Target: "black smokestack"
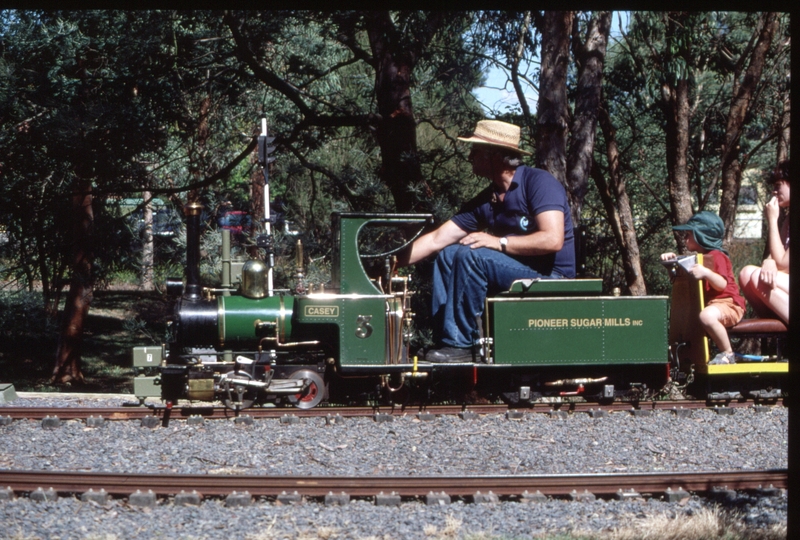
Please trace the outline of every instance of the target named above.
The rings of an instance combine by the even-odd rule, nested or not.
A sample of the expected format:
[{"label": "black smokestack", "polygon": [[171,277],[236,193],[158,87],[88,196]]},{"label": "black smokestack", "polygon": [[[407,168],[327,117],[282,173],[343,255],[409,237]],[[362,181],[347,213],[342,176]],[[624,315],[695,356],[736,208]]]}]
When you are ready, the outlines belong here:
[{"label": "black smokestack", "polygon": [[200,203],[188,203],[184,208],[184,212],[186,217],[187,235],[186,274],[186,285],[184,298],[191,300],[196,300],[201,298],[201,289],[199,271],[200,245],[200,218],[203,207]]}]

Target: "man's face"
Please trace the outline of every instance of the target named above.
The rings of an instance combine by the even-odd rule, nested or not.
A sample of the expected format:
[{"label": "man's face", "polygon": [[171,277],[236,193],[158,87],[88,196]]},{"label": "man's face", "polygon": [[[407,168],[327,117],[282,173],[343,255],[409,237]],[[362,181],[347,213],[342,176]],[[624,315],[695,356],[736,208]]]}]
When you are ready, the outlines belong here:
[{"label": "man's face", "polygon": [[478,144],[473,144],[468,159],[471,162],[474,174],[488,178],[491,178],[491,152],[484,148]]}]

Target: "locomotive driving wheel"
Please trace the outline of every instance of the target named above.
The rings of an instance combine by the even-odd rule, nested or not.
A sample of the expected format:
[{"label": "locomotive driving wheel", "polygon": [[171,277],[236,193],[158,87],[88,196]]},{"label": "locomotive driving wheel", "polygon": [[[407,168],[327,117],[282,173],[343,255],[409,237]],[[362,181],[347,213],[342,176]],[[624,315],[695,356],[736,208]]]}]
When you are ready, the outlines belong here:
[{"label": "locomotive driving wheel", "polygon": [[240,371],[229,375],[223,380],[221,385],[223,393],[222,403],[228,408],[238,411],[251,407],[254,403],[256,396],[255,391],[242,385],[237,385],[235,380],[249,381],[254,378],[247,373]]},{"label": "locomotive driving wheel", "polygon": [[289,396],[289,401],[296,407],[300,409],[310,409],[318,405],[326,396],[326,389],[323,377],[318,373],[309,369],[302,369],[294,372],[290,376],[291,379],[307,379],[308,385],[302,392]]}]

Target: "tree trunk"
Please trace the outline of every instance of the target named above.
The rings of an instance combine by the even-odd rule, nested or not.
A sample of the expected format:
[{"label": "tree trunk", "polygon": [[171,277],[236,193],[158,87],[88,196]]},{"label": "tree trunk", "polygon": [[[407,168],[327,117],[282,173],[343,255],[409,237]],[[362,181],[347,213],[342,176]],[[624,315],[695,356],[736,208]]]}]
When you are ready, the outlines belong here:
[{"label": "tree trunk", "polygon": [[577,31],[573,32],[573,53],[578,65],[578,80],[573,121],[570,127],[570,140],[567,155],[566,181],[574,225],[579,227],[583,201],[588,189],[588,178],[592,167],[595,138],[600,101],[605,54],[611,23],[611,11],[601,11],[594,14],[588,26],[586,40],[582,44]]},{"label": "tree trunk", "polygon": [[[790,92],[785,92],[784,94],[782,115],[780,119],[780,124],[777,128],[778,134],[778,140],[776,152],[776,164],[788,159],[789,154],[790,138],[791,110]],[[789,78],[789,74],[787,74],[787,81]]]},{"label": "tree trunk", "polygon": [[778,27],[777,13],[772,12],[764,13],[762,26],[743,79],[739,84],[738,73],[734,73],[733,96],[726,124],[725,141],[723,148],[721,161],[722,191],[719,214],[725,225],[724,245],[729,245],[733,237],[738,200],[742,176],[741,164],[739,160],[739,140],[742,134],[745,118],[751,107],[755,91],[762,74],[766,56]]},{"label": "tree trunk", "polygon": [[542,31],[540,85],[537,111],[538,115],[538,124],[536,146],[536,160],[537,166],[548,171],[566,186],[566,146],[569,121],[569,114],[566,89],[566,82],[569,60],[569,47],[571,30],[574,13],[570,11],[546,11],[544,15],[544,27]]},{"label": "tree trunk", "polygon": [[393,195],[397,212],[412,211],[417,204],[407,187],[423,183],[421,168],[417,154],[416,125],[410,94],[411,77],[416,61],[416,53],[399,45],[399,31],[395,28],[388,11],[376,12],[369,23],[368,34],[375,64],[375,89],[379,119],[376,132],[382,158],[380,174]]},{"label": "tree trunk", "polygon": [[88,180],[80,180],[72,197],[72,210],[74,218],[73,235],[73,263],[72,276],[63,314],[55,365],[51,379],[51,383],[62,384],[74,381],[84,383],[84,378],[81,369],[81,353],[84,322],[92,301],[94,278],[92,271],[93,256],[92,241],[93,220],[92,197],[92,182]]},{"label": "tree trunk", "polygon": [[525,11],[523,22],[517,40],[517,46],[515,49],[513,57],[509,59],[511,66],[510,73],[512,84],[521,108],[523,121],[527,131],[533,136],[536,133],[531,132],[533,122],[530,108],[521,83],[519,70],[521,62],[524,56],[526,37],[532,18],[531,11]]},{"label": "tree trunk", "polygon": [[630,201],[627,194],[625,180],[620,168],[620,157],[616,137],[616,131],[605,107],[601,107],[599,120],[606,144],[607,159],[609,164],[609,180],[607,184],[599,167],[595,162],[592,171],[592,175],[597,185],[602,200],[608,214],[611,226],[620,251],[627,289],[630,294],[636,296],[646,295],[646,285],[643,278],[639,248]]},{"label": "tree trunk", "polygon": [[[687,155],[689,143],[689,121],[690,117],[689,96],[689,88],[687,79],[678,79],[673,86],[665,82],[662,87],[662,91],[666,99],[666,149],[668,176],[667,183],[673,225],[684,224],[693,214],[689,178]],[[675,233],[676,240],[680,249],[684,251],[685,247],[683,236]]]},{"label": "tree trunk", "polygon": [[152,204],[150,200],[152,196],[148,190],[142,193],[143,198],[146,203],[144,207],[143,218],[144,223],[143,240],[141,278],[141,289],[149,291],[154,289],[154,245]]}]

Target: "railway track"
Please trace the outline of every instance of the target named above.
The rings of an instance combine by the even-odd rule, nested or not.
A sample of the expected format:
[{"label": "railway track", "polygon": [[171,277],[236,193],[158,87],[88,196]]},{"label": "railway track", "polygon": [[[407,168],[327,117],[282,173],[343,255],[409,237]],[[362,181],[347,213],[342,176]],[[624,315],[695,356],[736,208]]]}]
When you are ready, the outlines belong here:
[{"label": "railway track", "polygon": [[[481,414],[526,413],[551,413],[557,411],[581,413],[650,411],[663,410],[698,409],[718,407],[734,408],[751,407],[759,404],[753,401],[733,400],[720,400],[711,402],[704,400],[682,400],[676,401],[618,402],[606,404],[566,402],[558,403],[538,403],[523,407],[512,407],[494,404],[470,405],[344,407],[321,407],[307,410],[294,408],[252,407],[238,413],[221,406],[175,406],[168,413],[171,420],[199,416],[211,419],[222,419],[245,415],[255,418],[280,418],[285,416],[308,417],[316,418],[337,415],[344,417],[372,417],[377,414],[397,416],[421,414],[444,415],[455,415],[465,413]],[[0,408],[0,417],[9,417],[14,420],[21,419],[40,420],[49,417],[57,417],[62,420],[84,420],[90,417],[101,417],[105,420],[135,420],[150,416],[163,418],[168,409],[161,405],[146,407],[142,406],[98,407],[16,407],[8,406]],[[764,402],[764,404],[783,406],[783,399]]]},{"label": "railway track", "polygon": [[269,476],[94,473],[86,472],[18,471],[0,470],[0,485],[19,493],[33,492],[40,488],[67,494],[104,490],[112,496],[126,496],[137,491],[151,491],[158,496],[168,496],[186,492],[196,491],[204,496],[224,496],[235,492],[270,497],[296,492],[301,496],[318,497],[341,492],[353,497],[370,497],[389,492],[405,497],[421,497],[432,492],[441,492],[450,496],[469,497],[481,492],[506,497],[524,496],[526,492],[558,497],[588,492],[596,496],[610,496],[627,493],[654,495],[675,492],[709,492],[719,487],[734,490],[753,490],[769,486],[773,489],[786,489],[788,482],[787,469],[712,472],[674,473],[601,474],[518,476],[513,475],[448,477],[378,476],[361,477],[339,476]]}]

